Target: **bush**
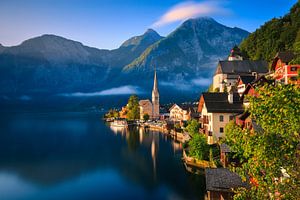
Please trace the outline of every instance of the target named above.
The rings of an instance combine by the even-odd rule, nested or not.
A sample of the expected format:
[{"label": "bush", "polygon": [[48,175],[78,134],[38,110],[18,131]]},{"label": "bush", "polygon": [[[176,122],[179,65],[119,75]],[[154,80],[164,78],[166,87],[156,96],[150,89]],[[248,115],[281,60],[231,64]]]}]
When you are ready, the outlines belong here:
[{"label": "bush", "polygon": [[189,148],[190,156],[194,157],[200,160],[209,160],[209,152],[210,147],[207,143],[206,138],[204,135],[199,134],[195,134],[192,139],[188,142],[190,149]]}]

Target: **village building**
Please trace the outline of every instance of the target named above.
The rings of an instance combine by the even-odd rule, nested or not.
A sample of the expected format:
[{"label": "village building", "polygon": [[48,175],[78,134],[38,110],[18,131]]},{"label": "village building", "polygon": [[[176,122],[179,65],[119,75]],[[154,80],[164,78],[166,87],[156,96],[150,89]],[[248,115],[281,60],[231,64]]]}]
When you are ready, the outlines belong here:
[{"label": "village building", "polygon": [[148,114],[151,120],[152,119],[159,119],[160,117],[160,112],[159,95],[157,79],[156,71],[155,69],[154,76],[154,81],[152,93],[152,102],[148,99],[139,101],[140,115],[140,119],[144,119],[145,114]]},{"label": "village building", "polygon": [[251,84],[257,77],[258,76],[250,75],[241,75],[237,80],[237,89],[240,96],[243,94],[248,84]]},{"label": "village building", "polygon": [[185,104],[179,105],[175,104],[169,109],[170,113],[169,119],[173,121],[186,121],[190,120],[195,117],[196,117],[196,108],[191,104]]},{"label": "village building", "polygon": [[216,91],[223,92],[229,89],[230,86],[234,86],[237,84],[237,80],[239,76],[247,76],[251,75],[258,76],[264,75],[268,73],[268,64],[266,61],[258,60],[254,61],[248,60],[243,60],[242,56],[240,52],[236,53],[235,52],[236,51],[240,51],[236,49],[237,50],[233,51],[233,49],[228,59],[229,60],[219,61],[217,68],[213,77],[213,90]]},{"label": "village building", "polygon": [[200,131],[206,135],[208,140],[208,144],[213,144],[217,142],[221,138],[225,136],[224,133],[226,124],[231,120],[234,120],[234,115],[241,113],[243,113],[244,109],[243,107],[243,103],[240,99],[239,94],[230,90],[228,94],[226,93],[202,93],[199,101],[198,108],[198,112],[202,114],[199,120],[200,124]]},{"label": "village building", "polygon": [[233,172],[229,171],[229,169],[223,168],[218,168],[214,169],[206,169],[205,171],[206,183],[206,190],[207,192],[205,200],[218,200],[233,199],[234,191],[232,190],[236,189],[240,187],[249,187],[249,185],[247,182],[243,182],[240,176],[237,174]]},{"label": "village building", "polygon": [[123,119],[127,118],[127,113],[128,111],[126,106],[123,106],[119,112],[119,117]]},{"label": "village building", "polygon": [[295,84],[300,84],[300,80],[298,80],[298,70],[300,70],[300,64],[297,64],[293,65],[289,64],[294,58],[295,57],[293,53],[294,52],[288,51],[284,52],[278,52],[273,60],[271,67],[271,70],[274,71],[273,76],[274,79],[278,82],[280,82],[286,84],[292,83]]},{"label": "village building", "polygon": [[144,100],[140,100],[139,102],[140,112],[140,119],[142,119],[143,120],[145,115],[148,115],[150,120],[151,119],[153,118],[152,112],[152,108],[153,106],[150,100],[148,99]]}]

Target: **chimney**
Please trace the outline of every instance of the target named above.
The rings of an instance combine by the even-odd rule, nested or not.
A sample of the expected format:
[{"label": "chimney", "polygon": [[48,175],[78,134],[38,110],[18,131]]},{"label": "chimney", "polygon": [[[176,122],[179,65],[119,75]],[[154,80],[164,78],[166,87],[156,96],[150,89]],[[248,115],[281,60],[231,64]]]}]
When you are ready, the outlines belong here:
[{"label": "chimney", "polygon": [[233,89],[231,85],[228,93],[228,102],[231,104],[233,104]]}]

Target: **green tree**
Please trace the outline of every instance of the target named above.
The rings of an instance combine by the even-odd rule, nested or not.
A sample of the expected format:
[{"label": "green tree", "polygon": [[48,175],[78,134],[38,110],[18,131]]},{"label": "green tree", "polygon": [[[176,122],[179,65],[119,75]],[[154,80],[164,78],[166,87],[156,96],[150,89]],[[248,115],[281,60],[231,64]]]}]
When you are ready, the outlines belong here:
[{"label": "green tree", "polygon": [[109,112],[105,114],[105,118],[118,118],[119,116],[119,112],[115,109],[111,109],[108,111]]},{"label": "green tree", "polygon": [[[250,105],[248,110],[251,114],[251,119],[261,126],[261,129],[251,130],[242,130],[239,126],[229,123],[226,128],[226,141],[237,154],[241,160],[241,166],[232,169],[240,174],[245,181],[249,177],[251,185],[251,189],[239,189],[234,199],[300,199],[300,163],[299,159],[300,139],[299,135],[300,129],[300,92],[299,87],[291,85],[284,85],[278,84],[275,86],[269,84],[257,89],[258,97],[250,97]],[[287,171],[284,174],[283,170]]]},{"label": "green tree", "polygon": [[146,121],[150,119],[149,113],[148,115],[147,113],[143,115],[143,119]]},{"label": "green tree", "polygon": [[140,119],[139,103],[139,99],[138,99],[137,95],[131,95],[128,101],[127,108],[128,110],[127,115],[127,119],[131,120]]},{"label": "green tree", "polygon": [[193,119],[191,120],[190,120],[187,122],[188,124],[186,128],[185,129],[190,135],[194,135],[199,134],[199,131],[200,125],[197,120]]},{"label": "green tree", "polygon": [[200,160],[209,160],[210,147],[207,143],[205,135],[201,134],[194,134],[192,138],[188,143],[189,149],[189,155],[196,158]]}]

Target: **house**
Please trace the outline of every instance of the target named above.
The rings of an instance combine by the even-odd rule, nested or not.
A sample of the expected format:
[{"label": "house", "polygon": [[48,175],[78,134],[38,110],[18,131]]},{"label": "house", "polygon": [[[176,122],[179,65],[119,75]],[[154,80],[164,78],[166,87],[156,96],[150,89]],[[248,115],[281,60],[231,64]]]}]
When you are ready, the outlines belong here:
[{"label": "house", "polygon": [[142,119],[143,120],[145,115],[147,115],[145,114],[149,115],[149,117],[151,120],[153,116],[152,114],[152,110],[153,106],[150,100],[148,99],[144,100],[140,100],[139,102],[140,114],[140,119]]},{"label": "house", "polygon": [[225,168],[217,168],[215,169],[206,169],[205,171],[206,183],[206,189],[207,193],[206,200],[225,200],[232,199],[234,194],[233,189],[235,189],[241,187],[249,187],[249,185],[247,182],[243,182],[240,176],[236,173],[232,172]]},{"label": "house", "polygon": [[191,119],[195,116],[196,112],[194,105],[190,104],[185,104],[179,105],[175,104],[169,109],[170,113],[169,119],[175,121],[187,121]]},{"label": "house", "polygon": [[245,89],[241,95],[240,99],[242,100],[245,108],[249,106],[249,101],[246,97],[248,96],[246,95],[254,97],[258,95],[255,89],[257,86],[261,86],[265,84],[265,83],[269,84],[273,84],[273,82],[272,80],[268,80],[264,75],[262,76],[261,76],[250,83],[248,83]]},{"label": "house", "polygon": [[247,85],[252,83],[257,77],[258,76],[252,75],[240,75],[238,79],[237,80],[237,89],[240,96],[242,95],[245,90]]},{"label": "house", "polygon": [[275,78],[277,82],[281,82],[285,84],[293,83],[294,84],[300,84],[300,80],[298,80],[298,70],[300,70],[300,64],[292,65],[289,64],[289,62],[293,60],[295,56],[294,56],[293,52],[289,51],[285,51],[287,52],[278,52],[273,60],[271,67],[271,70],[274,71],[273,77]]},{"label": "house", "polygon": [[217,90],[224,93],[225,87],[229,87],[235,85],[239,76],[246,75],[257,75],[259,76],[267,74],[269,70],[268,69],[268,64],[266,61],[260,60],[253,61],[249,60],[237,59],[233,59],[232,56],[229,56],[228,60],[220,61],[219,62],[216,69],[215,73],[213,77],[213,91]]},{"label": "house", "polygon": [[242,60],[243,60],[243,56],[241,50],[236,46],[234,46],[232,50],[231,49],[230,54],[228,58],[229,61]]},{"label": "house", "polygon": [[229,156],[231,152],[232,152],[230,148],[227,144],[223,143],[221,144],[220,145],[220,160],[223,166],[223,167],[227,167],[231,160],[230,161],[230,156]]},{"label": "house", "polygon": [[123,119],[127,118],[127,113],[128,111],[127,106],[123,106],[119,112],[119,114],[120,118],[124,118]]},{"label": "house", "polygon": [[230,90],[228,94],[226,93],[202,93],[199,101],[198,108],[198,112],[202,114],[199,120],[200,124],[200,131],[206,135],[208,139],[208,144],[212,144],[217,142],[220,138],[224,137],[224,132],[226,124],[230,121],[234,119],[234,115],[238,114],[243,113],[244,109],[243,107],[243,103],[240,99],[239,94]]}]

